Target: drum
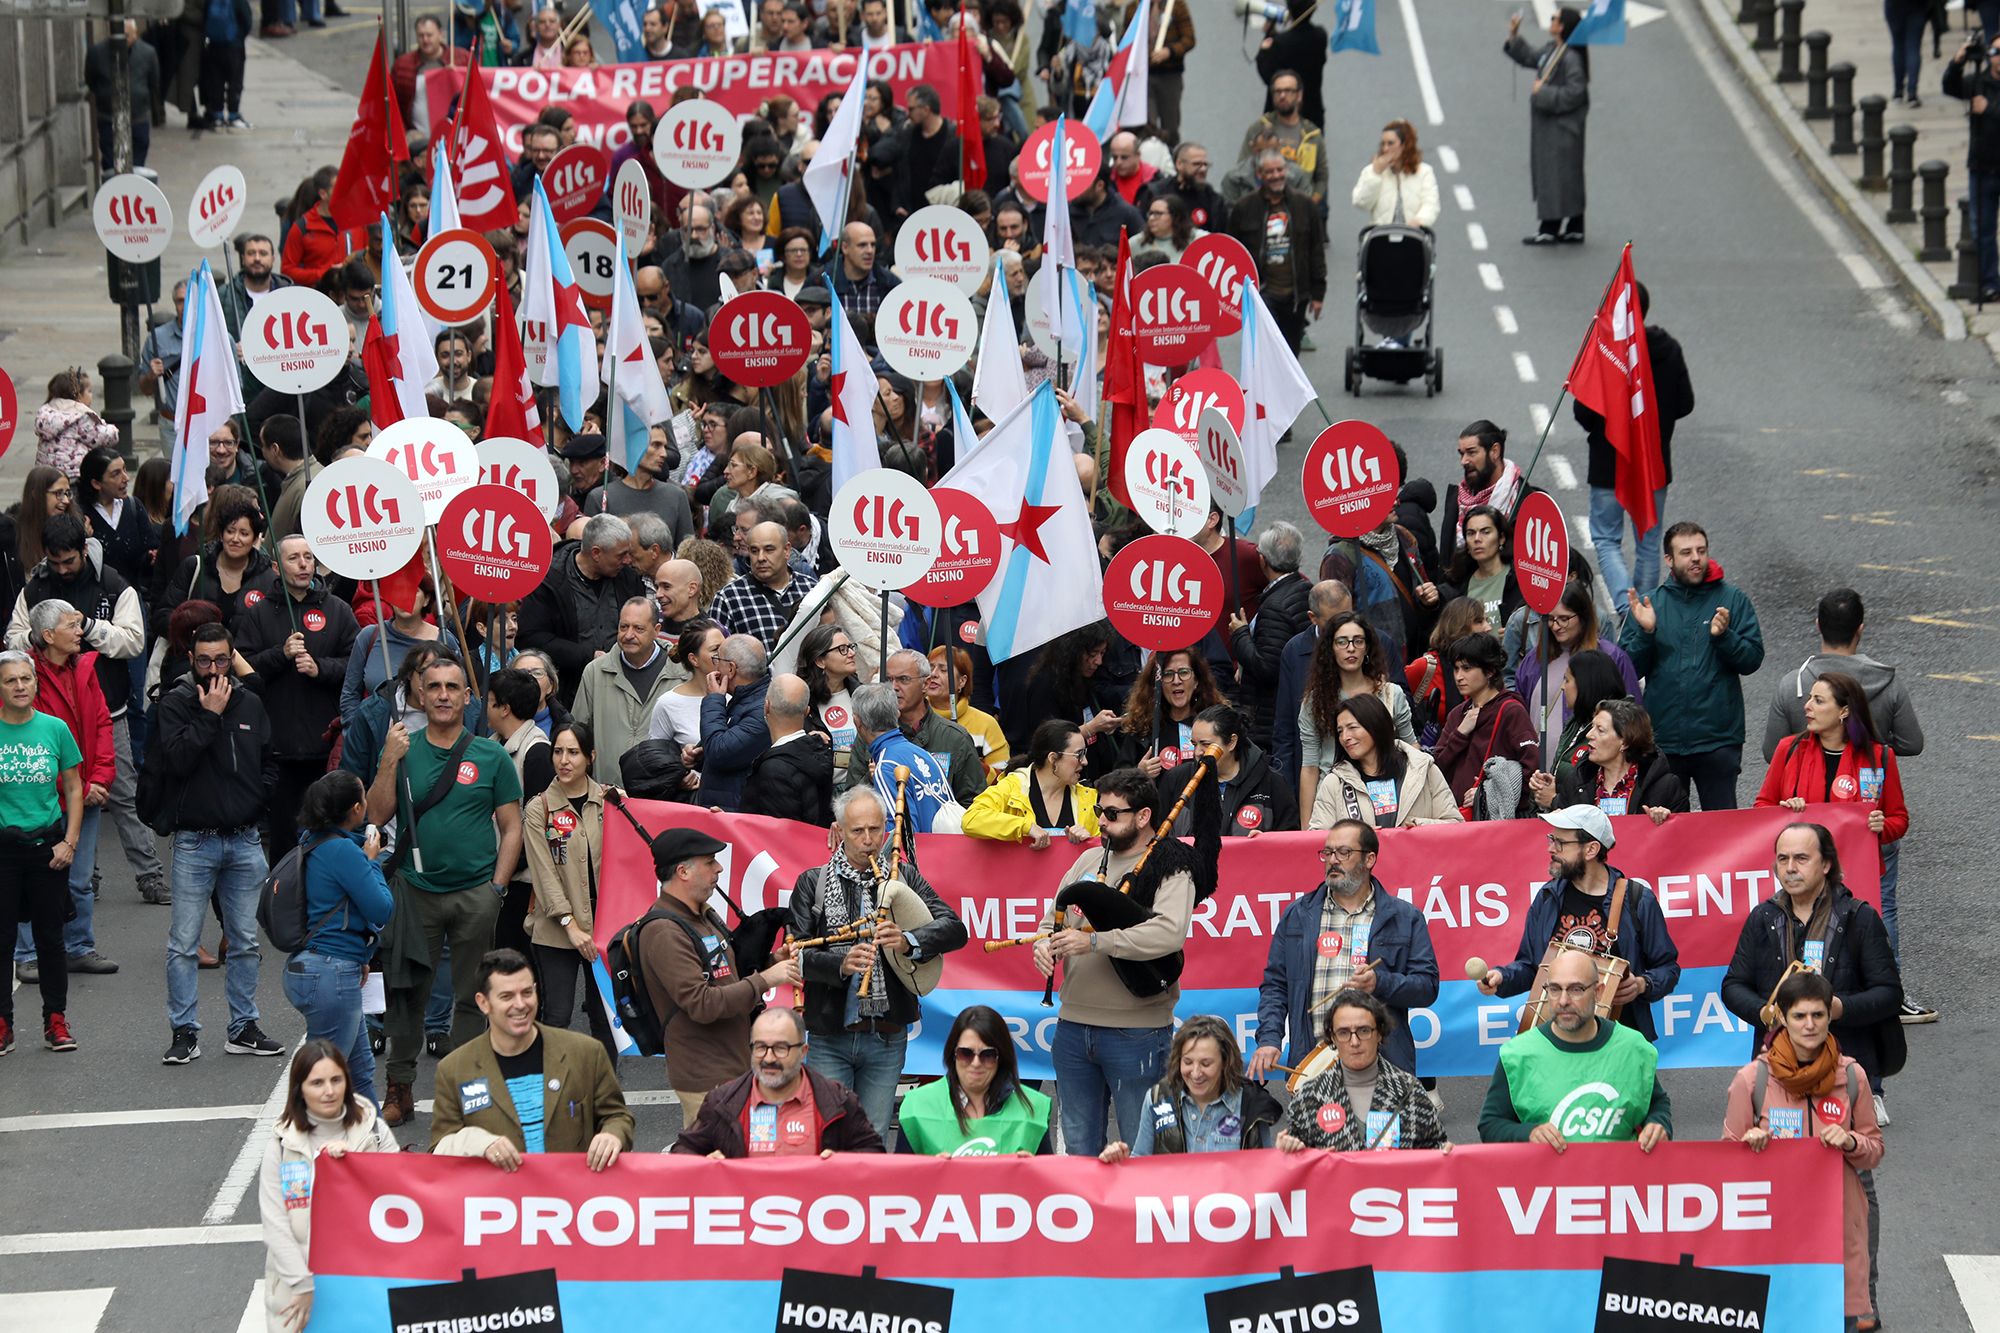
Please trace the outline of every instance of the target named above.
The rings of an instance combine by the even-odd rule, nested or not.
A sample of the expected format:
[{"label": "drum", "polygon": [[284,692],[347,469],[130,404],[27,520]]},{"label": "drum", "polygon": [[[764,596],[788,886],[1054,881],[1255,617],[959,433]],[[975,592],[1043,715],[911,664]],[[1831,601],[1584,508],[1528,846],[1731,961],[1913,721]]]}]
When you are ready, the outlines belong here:
[{"label": "drum", "polygon": [[1600,982],[1594,1008],[1597,1018],[1610,1022],[1617,1022],[1623,1007],[1615,999],[1617,990],[1627,974],[1628,962],[1618,955],[1577,948],[1560,940],[1552,940],[1545,951],[1530,989],[1530,998],[1521,1011],[1517,1032],[1526,1032],[1553,1020],[1555,1009],[1546,996],[1546,986],[1554,961],[1566,951],[1581,952],[1593,958],[1599,968]]},{"label": "drum", "polygon": [[1323,1041],[1314,1047],[1293,1069],[1286,1083],[1288,1092],[1295,1094],[1308,1081],[1315,1076],[1332,1068],[1337,1061],[1337,1052],[1332,1041]]}]

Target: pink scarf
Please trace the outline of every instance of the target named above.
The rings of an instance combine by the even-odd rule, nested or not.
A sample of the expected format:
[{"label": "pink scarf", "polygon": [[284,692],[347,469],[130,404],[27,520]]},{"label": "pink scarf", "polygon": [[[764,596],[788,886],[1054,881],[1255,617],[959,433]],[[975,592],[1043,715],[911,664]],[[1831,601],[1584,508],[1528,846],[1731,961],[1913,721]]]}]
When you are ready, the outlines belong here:
[{"label": "pink scarf", "polygon": [[1510,515],[1524,481],[1519,469],[1511,460],[1506,460],[1492,484],[1480,491],[1471,490],[1462,480],[1458,485],[1458,531],[1462,538],[1464,517],[1471,509],[1480,505],[1491,505]]}]

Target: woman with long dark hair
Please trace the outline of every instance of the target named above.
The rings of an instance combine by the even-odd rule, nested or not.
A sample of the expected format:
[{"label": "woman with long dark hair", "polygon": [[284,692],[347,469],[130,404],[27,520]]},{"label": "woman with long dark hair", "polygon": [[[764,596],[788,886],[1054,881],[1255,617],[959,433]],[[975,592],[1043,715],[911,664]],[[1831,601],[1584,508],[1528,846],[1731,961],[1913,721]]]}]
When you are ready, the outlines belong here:
[{"label": "woman with long dark hair", "polygon": [[1170,263],[1177,263],[1193,241],[1207,232],[1195,227],[1186,204],[1179,195],[1169,193],[1155,196],[1147,206],[1145,214],[1145,229],[1138,243],[1132,247],[1132,255],[1135,259],[1142,254],[1160,254]]},{"label": "woman with long dark hair", "polygon": [[1461,821],[1462,815],[1441,770],[1426,752],[1395,735],[1388,710],[1377,697],[1356,694],[1341,700],[1336,710],[1334,735],[1341,755],[1319,783],[1307,827],[1322,830],[1344,819],[1357,819],[1379,829]]},{"label": "woman with long dark hair", "polygon": [[174,608],[187,601],[208,601],[222,609],[224,625],[232,623],[250,595],[267,596],[276,589],[276,574],[260,542],[268,522],[253,492],[246,487],[231,484],[216,486],[206,506],[203,524],[206,544],[181,560],[153,603],[151,632],[156,636],[165,632],[167,619]]},{"label": "woman with long dark hair", "polygon": [[1155,779],[1190,756],[1193,744],[1192,728],[1199,713],[1228,701],[1218,686],[1205,657],[1189,648],[1150,655],[1130,692],[1118,732],[1128,761]]},{"label": "woman with long dark hair", "polygon": [[1470,597],[1458,596],[1446,601],[1429,638],[1427,652],[1409,663],[1404,673],[1412,702],[1413,722],[1419,741],[1428,748],[1448,713],[1461,702],[1448,657],[1452,645],[1468,635],[1491,632],[1483,605]]},{"label": "woman with long dark hair", "polygon": [[798,672],[808,687],[807,730],[827,734],[833,747],[833,769],[837,789],[845,789],[848,764],[856,737],[852,710],[851,687],[858,683],[858,653],[853,637],[839,624],[820,624],[807,632],[801,643],[798,655]]},{"label": "woman with long dark hair", "polygon": [[1078,724],[1052,717],[1037,725],[1027,746],[1017,753],[994,783],[981,792],[964,814],[962,831],[969,836],[993,840],[1025,842],[1041,849],[1060,836],[1077,845],[1099,836],[1095,790],[1081,782],[1086,747]]},{"label": "woman with long dark hair", "polygon": [[1002,699],[1002,720],[1012,747],[1018,750],[1026,748],[1031,730],[1043,720],[1057,718],[1079,724],[1092,757],[1086,772],[1093,776],[1116,766],[1112,748],[1104,745],[1105,738],[1120,725],[1120,714],[1100,706],[1095,682],[1105,660],[1113,637],[1109,624],[1101,620],[1060,635],[1037,652],[1016,699]]},{"label": "woman with long dark hair", "polygon": [[[1223,702],[1200,712],[1191,730],[1192,752],[1158,779],[1162,809],[1170,808],[1193,776],[1201,748],[1213,746],[1218,751],[1214,770],[1224,835],[1254,837],[1270,831],[1297,831],[1300,811],[1288,781],[1270,765],[1269,756],[1247,734],[1247,720],[1235,706]],[[1177,819],[1172,832],[1178,837],[1194,833],[1194,810],[1191,802]]]},{"label": "woman with long dark hair", "polygon": [[1214,1015],[1198,1015],[1187,1020],[1175,1034],[1167,1056],[1165,1076],[1149,1091],[1137,1126],[1119,1128],[1131,1135],[1131,1142],[1111,1142],[1101,1150],[1098,1160],[1112,1164],[1134,1157],[1188,1153],[1221,1152],[1271,1147],[1274,1130],[1283,1122],[1283,1113],[1274,1096],[1260,1083],[1246,1079],[1236,1035],[1224,1020]]},{"label": "woman with long dark hair", "polygon": [[956,1016],[944,1041],[944,1077],[919,1086],[904,1097],[897,1116],[900,1131],[897,1151],[943,1157],[1052,1155],[1051,1099],[1020,1081],[1013,1036],[999,1013],[986,1005],[971,1005]]},{"label": "woman with long dark hair", "polygon": [[806,228],[793,226],[781,230],[776,243],[778,265],[766,278],[764,286],[794,299],[807,286],[819,280],[819,266],[815,263],[814,236]]},{"label": "woman with long dark hair", "polygon": [[615,1069],[618,1051],[591,964],[597,958],[594,925],[602,866],[606,787],[590,776],[595,758],[595,739],[588,724],[572,720],[559,727],[550,742],[555,775],[547,788],[528,799],[522,815],[522,841],[535,893],[527,927],[539,967],[542,1023],[566,1030],[574,1011],[579,971],[584,977],[586,1014],[592,1035],[605,1047]]},{"label": "woman with long dark hair", "polygon": [[1490,625],[1503,626],[1516,609],[1524,604],[1514,576],[1509,545],[1511,525],[1505,513],[1491,505],[1477,505],[1466,511],[1463,521],[1463,538],[1453,555],[1447,582],[1482,604]]},{"label": "woman with long dark hair", "polygon": [[1537,230],[1523,238],[1525,244],[1541,246],[1563,242],[1580,244],[1584,239],[1585,185],[1585,134],[1589,105],[1589,56],[1587,47],[1572,47],[1567,43],[1581,21],[1579,10],[1566,5],[1552,13],[1548,30],[1550,41],[1536,49],[1518,34],[1523,15],[1517,10],[1510,19],[1504,51],[1516,64],[1536,71],[1529,98],[1531,118],[1530,164],[1531,190],[1539,222]]},{"label": "woman with long dark hair", "polygon": [[1385,653],[1371,623],[1357,611],[1337,613],[1320,633],[1314,648],[1297,722],[1301,771],[1297,809],[1310,810],[1315,805],[1323,771],[1340,759],[1335,743],[1339,702],[1351,696],[1376,697],[1389,712],[1396,737],[1414,744],[1416,737],[1408,698],[1402,685],[1389,681]]},{"label": "woman with long dark hair", "polygon": [[30,574],[44,556],[42,533],[48,519],[73,507],[74,488],[69,478],[54,467],[37,465],[25,477],[21,502],[0,519],[0,593],[6,613],[11,613]]},{"label": "woman with long dark hair", "polygon": [[1620,692],[1642,702],[1641,684],[1628,656],[1614,642],[1601,638],[1594,599],[1588,585],[1573,579],[1565,584],[1557,607],[1542,618],[1529,638],[1515,671],[1514,688],[1540,720],[1547,709],[1547,729],[1559,733],[1566,730],[1573,716],[1563,696],[1564,674],[1575,655],[1585,651],[1598,651],[1616,667],[1625,688]]},{"label": "woman with long dark hair", "polygon": [[1629,696],[1624,676],[1608,654],[1599,649],[1583,649],[1571,655],[1563,677],[1561,693],[1565,721],[1553,753],[1552,774],[1559,786],[1566,771],[1572,770],[1588,756],[1589,746],[1586,735],[1597,709],[1606,701]]}]

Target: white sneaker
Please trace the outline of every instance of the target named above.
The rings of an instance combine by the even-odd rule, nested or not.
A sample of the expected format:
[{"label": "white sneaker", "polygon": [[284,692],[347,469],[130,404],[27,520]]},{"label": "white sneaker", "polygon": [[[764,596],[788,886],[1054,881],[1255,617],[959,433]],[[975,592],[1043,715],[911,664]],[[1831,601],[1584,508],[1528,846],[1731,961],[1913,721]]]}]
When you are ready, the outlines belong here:
[{"label": "white sneaker", "polygon": [[1444,1100],[1440,1089],[1436,1088],[1426,1089],[1426,1094],[1437,1114],[1441,1119],[1444,1112]]},{"label": "white sneaker", "polygon": [[1880,1093],[1874,1093],[1873,1098],[1873,1105],[1876,1117],[1879,1125],[1885,1127],[1891,1124],[1891,1118],[1887,1104],[1883,1097]]}]

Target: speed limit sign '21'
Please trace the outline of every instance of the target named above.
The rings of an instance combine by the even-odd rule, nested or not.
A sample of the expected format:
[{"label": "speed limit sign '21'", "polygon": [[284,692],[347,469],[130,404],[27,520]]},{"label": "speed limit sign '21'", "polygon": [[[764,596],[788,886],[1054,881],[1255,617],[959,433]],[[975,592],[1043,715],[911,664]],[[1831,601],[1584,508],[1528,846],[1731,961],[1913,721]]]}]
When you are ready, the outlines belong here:
[{"label": "speed limit sign '21'", "polygon": [[563,224],[559,230],[560,239],[571,266],[579,293],[586,304],[607,311],[611,308],[615,285],[619,233],[611,224],[594,217],[584,217]]},{"label": "speed limit sign '21'", "polygon": [[475,445],[457,425],[439,418],[421,417],[400,420],[377,433],[368,447],[367,456],[387,462],[414,485],[422,507],[421,522],[438,523],[451,499],[476,483],[480,463]]},{"label": "speed limit sign '21'", "polygon": [[311,481],[301,508],[301,529],[321,564],[348,579],[363,580],[385,577],[403,568],[423,543],[424,517],[415,485],[394,467],[377,458],[350,455],[325,467]]},{"label": "speed limit sign '21'", "polygon": [[458,228],[442,232],[426,241],[419,251],[414,266],[414,289],[420,306],[434,319],[445,325],[462,324],[479,316],[493,299],[499,268],[495,252],[483,236],[469,229]]}]

